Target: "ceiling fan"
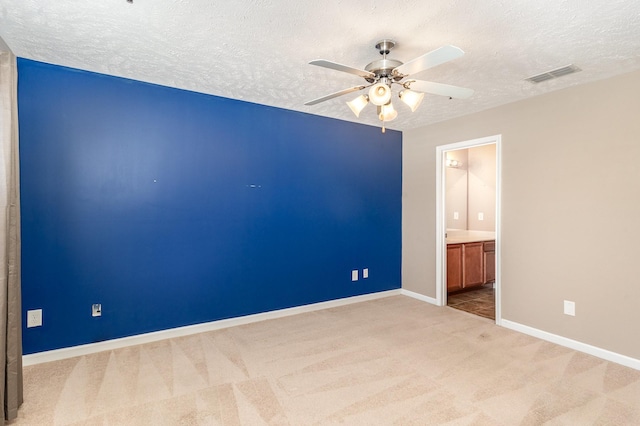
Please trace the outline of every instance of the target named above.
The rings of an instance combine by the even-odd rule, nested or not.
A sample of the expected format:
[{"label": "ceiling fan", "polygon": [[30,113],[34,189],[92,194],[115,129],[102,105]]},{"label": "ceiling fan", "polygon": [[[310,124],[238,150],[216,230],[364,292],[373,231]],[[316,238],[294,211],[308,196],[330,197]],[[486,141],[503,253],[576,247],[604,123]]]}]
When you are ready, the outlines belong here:
[{"label": "ceiling fan", "polygon": [[314,105],[341,96],[370,87],[368,94],[362,95],[347,103],[357,117],[369,102],[377,106],[378,117],[383,123],[382,131],[385,131],[384,122],[391,121],[396,118],[398,114],[391,102],[392,86],[398,84],[401,88],[399,94],[400,99],[410,107],[412,112],[416,110],[422,101],[425,93],[436,94],[452,98],[465,99],[473,95],[474,91],[470,89],[427,81],[407,79],[411,75],[463,56],[464,52],[458,47],[447,45],[434,50],[405,63],[397,60],[387,58],[387,54],[395,47],[396,41],[385,39],[378,42],[375,46],[383,58],[372,62],[362,70],[323,59],[313,60],[310,64],[356,75],[365,79],[367,84],[352,87],[309,101],[305,105]]}]

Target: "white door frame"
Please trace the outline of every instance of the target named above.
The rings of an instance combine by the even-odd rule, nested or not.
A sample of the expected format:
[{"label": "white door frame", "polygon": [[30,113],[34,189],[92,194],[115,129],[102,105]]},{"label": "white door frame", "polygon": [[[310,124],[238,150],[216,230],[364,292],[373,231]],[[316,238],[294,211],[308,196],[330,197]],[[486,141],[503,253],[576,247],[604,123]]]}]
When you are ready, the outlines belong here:
[{"label": "white door frame", "polygon": [[501,134],[487,137],[449,144],[436,147],[436,305],[445,306],[447,302],[446,267],[446,242],[445,238],[446,228],[445,203],[445,170],[444,166],[446,153],[450,151],[476,147],[495,143],[496,149],[496,210],[495,214],[496,248],[495,312],[497,325],[501,325],[501,249]]}]

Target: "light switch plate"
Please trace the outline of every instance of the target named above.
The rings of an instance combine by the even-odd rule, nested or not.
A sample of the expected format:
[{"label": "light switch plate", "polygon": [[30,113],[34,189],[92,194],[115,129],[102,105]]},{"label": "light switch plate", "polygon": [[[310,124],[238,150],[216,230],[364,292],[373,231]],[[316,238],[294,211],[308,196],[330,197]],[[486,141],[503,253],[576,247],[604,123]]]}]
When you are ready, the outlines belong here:
[{"label": "light switch plate", "polygon": [[369,274],[369,270],[370,269],[367,268],[363,269],[362,275],[363,279],[368,278]]},{"label": "light switch plate", "polygon": [[34,310],[28,310],[27,313],[27,328],[42,326],[42,309],[38,309]]},{"label": "light switch plate", "polygon": [[358,270],[352,270],[352,281],[357,281],[358,279]]},{"label": "light switch plate", "polygon": [[457,211],[453,213],[453,219],[455,220],[459,220],[459,211],[458,213]]},{"label": "light switch plate", "polygon": [[479,221],[483,221],[484,220],[484,216],[483,212],[479,212],[478,215],[478,219]]},{"label": "light switch plate", "polygon": [[575,316],[575,303],[576,302],[564,300],[564,314],[572,316]]}]

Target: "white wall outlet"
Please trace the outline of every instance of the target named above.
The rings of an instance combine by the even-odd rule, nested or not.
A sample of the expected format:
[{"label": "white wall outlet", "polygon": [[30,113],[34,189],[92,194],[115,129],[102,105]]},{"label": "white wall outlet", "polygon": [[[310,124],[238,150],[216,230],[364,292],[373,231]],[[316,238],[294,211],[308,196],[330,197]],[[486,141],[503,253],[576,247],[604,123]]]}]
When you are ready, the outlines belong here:
[{"label": "white wall outlet", "polygon": [[459,211],[458,213],[457,211],[453,213],[453,219],[455,220],[459,220]]},{"label": "white wall outlet", "polygon": [[364,279],[368,278],[369,274],[369,270],[370,269],[366,268],[364,269],[363,270],[362,275],[363,279]]},{"label": "white wall outlet", "polygon": [[358,275],[359,277],[358,270],[352,270],[352,272],[351,277],[352,281],[358,281]]},{"label": "white wall outlet", "polygon": [[27,313],[27,328],[42,326],[42,309],[38,309],[34,310],[28,310]]},{"label": "white wall outlet", "polygon": [[564,300],[564,314],[572,316],[575,316],[575,303],[576,302]]},{"label": "white wall outlet", "polygon": [[101,305],[102,304],[93,304],[92,307],[92,316],[95,317],[101,316],[101,310],[102,312]]},{"label": "white wall outlet", "polygon": [[478,215],[478,219],[479,221],[483,221],[484,220],[484,216],[483,212],[479,212]]}]

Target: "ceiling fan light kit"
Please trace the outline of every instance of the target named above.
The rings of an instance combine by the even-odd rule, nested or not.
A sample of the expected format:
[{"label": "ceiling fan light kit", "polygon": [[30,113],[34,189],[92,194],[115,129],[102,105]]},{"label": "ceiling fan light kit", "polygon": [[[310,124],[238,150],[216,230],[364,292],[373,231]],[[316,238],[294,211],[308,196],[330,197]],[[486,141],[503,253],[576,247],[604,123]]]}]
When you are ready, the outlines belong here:
[{"label": "ceiling fan light kit", "polygon": [[[394,40],[385,39],[378,42],[375,46],[383,58],[372,62],[363,70],[322,59],[311,61],[310,64],[356,75],[365,79],[369,85],[357,86],[309,101],[304,105],[312,105],[369,87],[368,95],[361,95],[347,103],[357,118],[369,102],[377,106],[378,117],[383,123],[382,131],[385,131],[384,122],[391,121],[397,117],[398,113],[394,108],[391,102],[393,84],[399,85],[403,88],[399,93],[400,99],[414,112],[420,106],[426,93],[436,94],[453,98],[464,99],[469,97],[473,94],[473,90],[434,82],[411,80],[404,80],[410,75],[436,66],[462,56],[464,52],[456,46],[446,45],[405,63],[385,57],[397,45]],[[409,89],[413,83],[414,90]]]},{"label": "ceiling fan light kit", "polygon": [[347,102],[347,104],[356,116],[357,117],[359,117],[360,113],[368,103],[369,101],[369,96],[367,95],[361,95],[351,101]]},{"label": "ceiling fan light kit", "polygon": [[409,106],[413,113],[420,105],[424,99],[425,93],[415,92],[409,89],[403,89],[399,94],[400,99],[407,105]]},{"label": "ceiling fan light kit", "polygon": [[369,93],[369,99],[371,103],[378,106],[385,105],[390,102],[391,96],[391,90],[390,86],[385,83],[387,82],[382,82],[374,85],[370,88]]},{"label": "ceiling fan light kit", "polygon": [[381,121],[386,122],[394,120],[398,115],[397,111],[394,109],[393,105],[389,102],[388,104],[380,106],[378,106],[378,116]]}]

